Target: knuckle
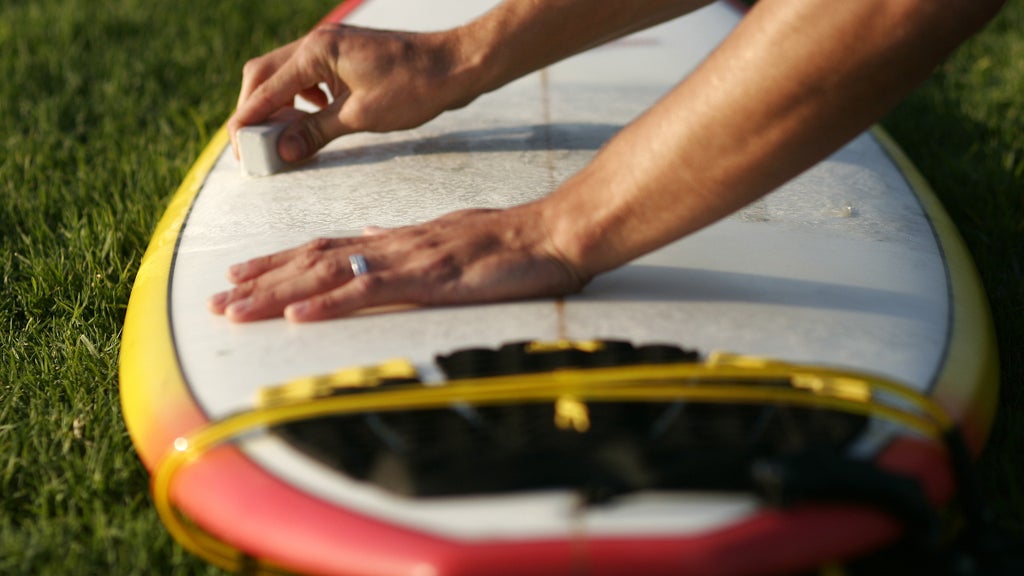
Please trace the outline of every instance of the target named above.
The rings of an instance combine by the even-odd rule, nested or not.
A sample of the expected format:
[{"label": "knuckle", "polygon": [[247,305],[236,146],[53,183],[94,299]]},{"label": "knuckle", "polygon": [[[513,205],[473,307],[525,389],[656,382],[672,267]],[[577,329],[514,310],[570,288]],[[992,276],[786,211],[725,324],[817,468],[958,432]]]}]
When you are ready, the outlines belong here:
[{"label": "knuckle", "polygon": [[374,111],[372,106],[367,104],[363,98],[353,95],[348,98],[344,103],[342,110],[345,117],[345,123],[349,125],[356,130],[370,130],[373,125],[373,121]]},{"label": "knuckle", "polygon": [[315,267],[318,263],[320,261],[322,252],[318,251],[303,251],[298,254],[294,260],[295,266],[298,270],[303,271],[308,270]]},{"label": "knuckle", "polygon": [[275,303],[279,301],[280,291],[274,287],[269,288],[252,293],[249,298],[253,309],[261,310],[271,306]]},{"label": "knuckle", "polygon": [[321,237],[312,240],[301,246],[292,256],[292,263],[295,269],[302,271],[313,269],[315,273],[319,274],[323,271],[317,269],[322,266],[330,266],[323,262],[327,262],[331,259],[326,257],[328,251],[332,246],[332,241],[328,238]]},{"label": "knuckle", "polygon": [[336,280],[342,276],[342,272],[347,268],[342,266],[337,259],[331,258],[321,258],[312,265],[313,277],[320,282],[325,283],[331,282]]},{"label": "knuckle", "polygon": [[343,306],[343,297],[336,291],[332,291],[326,293],[314,296],[310,298],[306,301],[309,310],[312,314],[317,316],[330,313],[337,310]]},{"label": "knuckle", "polygon": [[379,275],[371,274],[367,274],[353,278],[350,282],[350,291],[354,298],[360,301],[364,301],[375,294],[379,293],[384,284],[384,280]]},{"label": "knuckle", "polygon": [[309,120],[302,122],[301,136],[306,140],[307,150],[318,150],[327,144],[328,139],[321,126],[316,122]]},{"label": "knuckle", "polygon": [[272,257],[268,255],[262,256],[248,260],[241,265],[246,272],[246,273],[251,274],[258,271],[265,271],[274,268],[274,261]]},{"label": "knuckle", "polygon": [[332,242],[330,238],[322,237],[318,237],[306,243],[303,247],[303,252],[308,253],[320,253],[332,248]]},{"label": "knuckle", "polygon": [[316,42],[332,41],[344,28],[343,24],[332,22],[328,22],[317,25],[311,30],[307,36],[307,41],[315,43]]},{"label": "knuckle", "polygon": [[[249,99],[253,106],[258,109],[274,109],[274,103],[273,94],[266,84],[259,84],[249,97]],[[263,79],[256,79],[257,82],[261,82]]]},{"label": "knuckle", "polygon": [[265,66],[263,58],[254,58],[249,60],[244,64],[242,69],[243,77],[250,78],[255,78],[261,76],[265,70]]},{"label": "knuckle", "polygon": [[462,273],[462,268],[454,255],[446,253],[442,253],[428,261],[427,270],[431,272],[432,280],[439,283],[447,283],[458,279]]},{"label": "knuckle", "polygon": [[340,56],[339,38],[345,29],[342,25],[335,23],[330,23],[321,25],[313,29],[303,40],[303,49],[300,53],[311,59],[316,59],[324,55],[333,62]]},{"label": "knuckle", "polygon": [[315,51],[324,46],[328,43],[331,32],[329,25],[319,25],[311,30],[303,39],[301,43],[303,51],[307,51],[311,50]]},{"label": "knuckle", "polygon": [[235,286],[231,293],[232,300],[235,300],[248,297],[253,294],[257,286],[255,280],[247,280]]}]

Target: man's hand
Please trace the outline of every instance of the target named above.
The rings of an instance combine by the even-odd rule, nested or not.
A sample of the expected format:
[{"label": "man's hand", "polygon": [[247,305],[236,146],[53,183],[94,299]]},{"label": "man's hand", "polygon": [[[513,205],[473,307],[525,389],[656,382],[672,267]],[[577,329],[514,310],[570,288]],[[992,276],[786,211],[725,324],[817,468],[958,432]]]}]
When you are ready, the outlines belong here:
[{"label": "man's hand", "polygon": [[[322,108],[314,114],[287,114],[287,118],[299,117],[285,129],[278,142],[278,153],[287,163],[306,159],[337,136],[360,131],[382,132],[417,127],[447,110],[468,104],[475,96],[459,78],[454,53],[457,35],[453,33],[420,34],[375,30],[334,24],[318,27],[303,38],[248,62],[243,71],[243,79],[236,111],[226,124],[237,154],[236,132],[241,127],[279,117],[292,106],[295,96],[301,96]],[[330,98],[319,88],[322,83],[330,93]]]},{"label": "man's hand", "polygon": [[[300,247],[232,266],[227,275],[236,288],[211,297],[209,309],[234,321],[244,322],[285,315],[290,321],[313,321],[349,315],[362,309],[399,304],[436,305],[506,300],[527,297],[552,296],[578,292],[587,281],[564,261],[546,234],[538,213],[540,202],[508,210],[471,210],[454,213],[424,224],[389,230],[376,230],[359,238],[318,239]],[[355,276],[348,258],[356,254],[364,256],[368,272]]]},{"label": "man's hand", "polygon": [[[285,129],[278,142],[278,153],[287,163],[305,159],[336,137],[359,131],[383,132],[417,127],[445,111],[465,106],[479,95],[575,53],[706,5],[711,0],[633,0],[629,2],[598,2],[575,0],[547,3],[530,0],[508,0],[468,24],[442,32],[418,33],[376,30],[335,24],[320,26],[301,39],[246,63],[237,109],[227,125],[237,155],[236,133],[239,128],[271,119],[289,120],[295,116],[283,115],[298,94],[324,109],[314,114],[303,116]],[[326,84],[331,99],[317,86]]]}]

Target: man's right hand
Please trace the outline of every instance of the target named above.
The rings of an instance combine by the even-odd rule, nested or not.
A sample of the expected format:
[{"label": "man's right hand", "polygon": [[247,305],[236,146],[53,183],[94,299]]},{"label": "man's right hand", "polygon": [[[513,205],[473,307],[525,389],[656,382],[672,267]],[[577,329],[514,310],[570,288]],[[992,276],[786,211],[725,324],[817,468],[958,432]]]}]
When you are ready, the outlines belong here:
[{"label": "man's right hand", "polygon": [[[293,162],[308,158],[334,138],[359,131],[383,132],[417,127],[445,111],[467,105],[477,94],[459,74],[456,35],[450,32],[424,34],[375,30],[336,24],[319,26],[303,38],[250,61],[245,65],[237,108],[227,125],[237,155],[236,131],[243,126],[264,122],[273,117],[296,118],[282,133],[278,143],[278,153],[284,161]],[[301,96],[322,108],[313,114],[296,113],[291,109],[295,96]],[[322,83],[330,93],[330,100],[320,87]]]}]

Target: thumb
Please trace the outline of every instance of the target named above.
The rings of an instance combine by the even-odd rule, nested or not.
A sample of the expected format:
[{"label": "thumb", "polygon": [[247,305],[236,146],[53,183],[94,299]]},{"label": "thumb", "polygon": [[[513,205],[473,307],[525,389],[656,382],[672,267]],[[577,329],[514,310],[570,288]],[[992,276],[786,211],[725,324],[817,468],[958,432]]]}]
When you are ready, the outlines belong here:
[{"label": "thumb", "polygon": [[310,157],[332,140],[347,133],[339,123],[335,112],[329,107],[312,114],[308,114],[293,122],[282,131],[277,143],[277,151],[282,160],[289,163],[301,161]]},{"label": "thumb", "polygon": [[313,117],[309,116],[291,124],[283,130],[277,143],[277,151],[282,160],[289,163],[301,161],[311,156],[326,144],[326,140],[321,130],[311,118]]}]

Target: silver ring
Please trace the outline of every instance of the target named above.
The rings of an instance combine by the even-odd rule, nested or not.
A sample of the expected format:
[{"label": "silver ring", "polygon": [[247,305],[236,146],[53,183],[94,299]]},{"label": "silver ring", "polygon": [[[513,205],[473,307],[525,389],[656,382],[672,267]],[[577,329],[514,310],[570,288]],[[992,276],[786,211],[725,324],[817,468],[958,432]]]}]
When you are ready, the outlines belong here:
[{"label": "silver ring", "polygon": [[367,262],[365,258],[362,254],[354,254],[349,257],[349,261],[352,272],[355,277],[367,274],[369,271]]}]

